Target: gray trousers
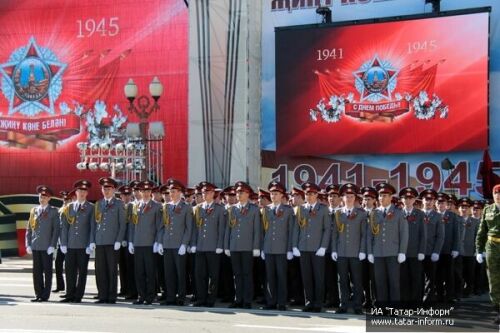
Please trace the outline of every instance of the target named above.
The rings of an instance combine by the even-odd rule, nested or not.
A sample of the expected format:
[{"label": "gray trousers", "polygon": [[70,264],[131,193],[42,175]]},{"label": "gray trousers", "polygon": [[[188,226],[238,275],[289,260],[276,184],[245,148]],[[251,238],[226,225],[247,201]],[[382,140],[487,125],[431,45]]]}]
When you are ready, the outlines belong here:
[{"label": "gray trousers", "polygon": [[374,257],[374,265],[375,281],[377,296],[377,302],[379,306],[383,306],[389,303],[396,303],[400,302],[400,266],[395,255],[390,257]]},{"label": "gray trousers", "polygon": [[356,257],[339,257],[337,261],[337,267],[339,276],[340,290],[340,308],[346,309],[350,296],[350,289],[349,287],[351,281],[353,285],[353,293],[354,309],[358,309],[361,310],[362,306],[363,281],[362,274],[362,262]]}]

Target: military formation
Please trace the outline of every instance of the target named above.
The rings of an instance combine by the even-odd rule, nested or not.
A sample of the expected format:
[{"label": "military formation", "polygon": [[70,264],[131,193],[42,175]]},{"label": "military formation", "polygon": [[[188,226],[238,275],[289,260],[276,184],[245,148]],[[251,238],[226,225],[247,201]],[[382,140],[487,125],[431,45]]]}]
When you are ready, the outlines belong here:
[{"label": "military formation", "polygon": [[[415,188],[407,187],[398,192],[390,183],[381,183],[374,187],[358,188],[355,184],[329,185],[325,190],[310,181],[288,192],[283,184],[273,181],[267,187],[256,192],[245,182],[240,181],[222,190],[207,181],[200,182],[193,190],[174,178],[159,186],[150,181],[136,181],[120,186],[113,178],[105,177],[98,180],[103,197],[92,204],[86,199],[92,183],[86,180],[76,181],[71,191],[60,193],[65,203],[59,210],[47,204],[54,193],[45,184],[37,187],[40,205],[31,209],[26,236],[26,251],[33,256],[34,303],[48,301],[51,292],[53,255],[57,251],[56,270],[57,286],[54,292],[66,290],[60,302],[80,303],[84,295],[90,255],[95,253],[95,275],[98,292],[95,303],[114,304],[120,296],[137,305],[159,302],[163,305],[213,307],[218,300],[229,301],[231,308],[251,308],[257,298],[263,309],[286,310],[288,305],[302,305],[305,312],[320,312],[325,308],[336,308],[336,313],[346,313],[351,307],[355,314],[363,314],[363,307],[411,307],[453,302],[489,290],[497,314],[500,297],[500,184],[493,188],[494,203],[484,206],[483,202],[462,198],[428,189],[418,193]],[[485,288],[487,270],[490,284]]]}]

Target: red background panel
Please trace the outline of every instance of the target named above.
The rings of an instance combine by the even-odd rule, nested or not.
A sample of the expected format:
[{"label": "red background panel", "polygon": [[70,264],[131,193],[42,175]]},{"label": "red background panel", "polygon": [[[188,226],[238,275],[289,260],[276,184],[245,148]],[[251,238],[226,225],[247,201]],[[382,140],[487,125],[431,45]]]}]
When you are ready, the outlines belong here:
[{"label": "red background panel", "polygon": [[[302,155],[441,152],[479,150],[487,147],[488,129],[488,13],[338,27],[281,30],[276,33],[276,49],[277,153],[287,155]],[[392,122],[361,122],[357,119],[344,115],[337,123],[313,122],[309,121],[309,109],[315,108],[321,98],[330,99],[315,72],[330,73],[328,78],[332,91],[339,95],[353,93],[355,101],[360,101],[361,97],[355,86],[355,73],[363,64],[376,56],[383,61],[387,61],[398,71],[396,88],[392,93],[392,101],[396,93],[419,91],[423,83],[422,77],[410,69],[431,70],[432,66],[438,67],[425,86],[429,94],[436,93],[449,108],[448,118],[440,119],[438,114],[433,120],[420,120],[415,117],[412,109]],[[342,49],[343,58],[318,60],[318,49]]]},{"label": "red background panel", "polygon": [[[80,1],[50,1],[26,0],[22,1],[2,1],[0,5],[1,16],[0,21],[0,64],[6,63],[14,51],[28,44],[30,38],[34,37],[38,46],[50,49],[67,68],[63,74],[63,90],[56,102],[57,113],[59,103],[64,102],[71,106],[74,101],[91,108],[96,100],[106,101],[108,113],[116,103],[129,117],[129,121],[137,122],[138,118],[127,112],[128,103],[122,90],[129,78],[133,78],[139,89],[139,94],[149,95],[148,84],[157,75],[164,86],[164,92],[159,101],[161,111],[152,115],[149,121],[163,121],[167,135],[164,141],[164,179],[171,176],[185,181],[187,177],[187,108],[188,52],[188,12],[183,2],[175,0],[150,0],[140,1],[118,0]],[[38,184],[44,183],[57,191],[70,188],[76,179],[87,178],[97,184],[97,179],[106,174],[101,172],[77,171],[76,164],[80,158],[75,143],[86,140],[87,134],[82,120],[80,134],[58,143],[57,149],[53,151],[30,147],[25,149],[10,147],[4,141],[0,142],[0,194],[32,193]],[[104,19],[106,32],[99,31],[92,34],[85,30],[85,24],[89,19],[99,23]],[[0,117],[9,115],[9,101],[0,93]],[[114,36],[109,36],[111,17],[115,19],[120,31]],[[100,194],[99,186],[94,186],[91,192],[91,199],[96,199]],[[47,117],[48,113],[42,112],[36,117]],[[27,117],[17,113],[8,116]]]}]

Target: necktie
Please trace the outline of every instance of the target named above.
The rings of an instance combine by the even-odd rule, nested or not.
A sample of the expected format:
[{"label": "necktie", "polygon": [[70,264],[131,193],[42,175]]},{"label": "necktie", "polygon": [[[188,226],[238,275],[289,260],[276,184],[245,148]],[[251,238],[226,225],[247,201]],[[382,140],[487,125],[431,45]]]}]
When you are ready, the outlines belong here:
[{"label": "necktie", "polygon": [[309,213],[313,212],[312,211],[312,206],[309,206]]},{"label": "necktie", "polygon": [[274,214],[277,215],[278,213],[278,206],[274,207]]},{"label": "necktie", "polygon": [[351,210],[348,210],[347,213],[348,218],[351,214]]},{"label": "necktie", "polygon": [[80,205],[78,202],[76,205],[76,211],[77,213],[80,209]]},{"label": "necktie", "polygon": [[387,208],[385,208],[383,213],[383,217],[385,218],[387,214]]}]

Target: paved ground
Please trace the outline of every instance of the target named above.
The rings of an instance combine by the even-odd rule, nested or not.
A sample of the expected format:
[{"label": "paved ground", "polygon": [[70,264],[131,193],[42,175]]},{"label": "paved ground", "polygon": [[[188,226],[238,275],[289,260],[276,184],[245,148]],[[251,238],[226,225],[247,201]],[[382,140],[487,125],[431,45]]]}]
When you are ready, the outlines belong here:
[{"label": "paved ground", "polygon": [[[0,332],[24,333],[73,332],[81,333],[92,332],[149,332],[153,333],[168,332],[236,332],[240,333],[255,332],[284,332],[288,331],[309,332],[346,332],[353,333],[366,331],[365,316],[347,315],[336,315],[331,311],[319,314],[305,314],[296,309],[284,312],[257,310],[236,310],[228,309],[226,304],[220,304],[221,308],[166,307],[157,305],[149,306],[136,306],[121,301],[115,305],[94,305],[92,297],[96,294],[95,279],[93,275],[89,275],[86,296],[81,304],[60,304],[58,294],[52,294],[50,302],[44,303],[33,303],[29,301],[33,296],[31,269],[31,261],[26,259],[4,259],[0,267]],[[487,299],[485,296],[469,299],[455,324],[461,327],[461,331],[498,331],[488,323],[491,321]],[[400,330],[411,331],[419,329],[414,327]]]}]

